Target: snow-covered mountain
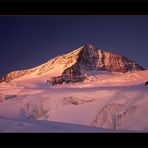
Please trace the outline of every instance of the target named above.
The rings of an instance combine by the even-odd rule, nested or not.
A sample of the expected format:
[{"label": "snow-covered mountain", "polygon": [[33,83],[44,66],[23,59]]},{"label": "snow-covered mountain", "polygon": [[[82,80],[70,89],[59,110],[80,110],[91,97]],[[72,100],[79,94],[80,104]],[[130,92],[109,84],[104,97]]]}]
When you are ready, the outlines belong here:
[{"label": "snow-covered mountain", "polygon": [[[124,57],[100,50],[98,50],[93,46],[88,44],[77,49],[70,53],[51,59],[46,63],[32,69],[21,71],[13,72],[4,77],[2,83],[0,83],[0,132],[15,132],[33,131],[54,132],[52,131],[61,132],[71,132],[79,130],[83,132],[85,130],[90,132],[117,131],[121,132],[126,131],[132,132],[133,131],[148,131],[148,116],[147,118],[148,110],[148,87],[143,85],[148,79],[148,70],[145,70],[140,66],[134,62]],[[47,79],[55,79],[60,81],[62,78],[62,84],[52,85],[47,83]],[[86,128],[89,127],[96,127],[94,128]],[[77,124],[75,126],[70,124]],[[69,83],[65,83],[69,80]],[[78,83],[71,83],[76,82]]]},{"label": "snow-covered mountain", "polygon": [[[114,72],[121,72],[123,73],[131,71],[143,70],[145,69],[134,62],[130,60],[125,57],[111,53],[112,52],[105,52],[101,50],[97,50],[95,46],[88,44],[85,45],[69,53],[64,55],[58,56],[50,60],[46,63],[36,67],[27,70],[23,70],[11,72],[4,76],[1,80],[1,82],[6,81],[4,82],[9,82],[13,80],[18,78],[23,77],[27,78],[31,76],[41,76],[46,74],[50,75],[48,77],[58,76],[62,76],[63,80],[63,82],[67,82],[67,79],[72,75],[75,81],[79,80],[80,75],[84,75],[82,73],[83,70],[87,71],[94,70],[102,70]],[[80,80],[82,80],[83,76],[81,76]],[[69,80],[72,81],[74,80]]]}]

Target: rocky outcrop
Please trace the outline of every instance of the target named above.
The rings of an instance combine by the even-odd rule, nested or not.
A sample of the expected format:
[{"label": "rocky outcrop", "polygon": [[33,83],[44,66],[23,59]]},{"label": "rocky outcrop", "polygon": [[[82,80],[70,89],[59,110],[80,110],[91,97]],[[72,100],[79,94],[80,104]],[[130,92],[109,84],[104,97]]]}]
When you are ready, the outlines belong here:
[{"label": "rocky outcrop", "polygon": [[86,78],[83,76],[82,77],[80,66],[77,64],[73,65],[73,66],[66,69],[64,71],[62,75],[63,81],[67,83],[72,82],[74,82],[72,83],[82,81]]},{"label": "rocky outcrop", "polygon": [[146,87],[148,85],[148,81],[146,81],[145,84]]},{"label": "rocky outcrop", "polygon": [[65,82],[65,83],[69,83],[72,82],[72,83],[77,82],[83,82],[81,81],[85,80],[85,76],[82,75],[80,71],[81,70],[79,65],[77,63],[76,65],[72,65],[74,66],[68,68],[64,70],[61,76],[53,77],[49,80],[47,82],[52,84],[53,85],[57,84],[61,84]]},{"label": "rocky outcrop", "polygon": [[126,58],[126,57],[111,53],[112,52],[104,52],[101,50],[98,51],[99,55],[99,61],[97,66],[97,70],[104,70],[114,72],[120,72],[124,73],[126,72],[133,71],[144,70],[144,68],[140,66],[136,63],[133,61]]}]

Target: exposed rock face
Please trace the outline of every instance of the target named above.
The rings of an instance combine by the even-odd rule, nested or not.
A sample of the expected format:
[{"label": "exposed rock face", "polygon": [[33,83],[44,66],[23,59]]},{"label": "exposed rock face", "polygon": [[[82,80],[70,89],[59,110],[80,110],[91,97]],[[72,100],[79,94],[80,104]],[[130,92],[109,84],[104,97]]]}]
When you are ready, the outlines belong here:
[{"label": "exposed rock face", "polygon": [[51,82],[53,84],[62,84],[64,81],[65,83],[82,81],[86,78],[82,75],[81,71],[84,70],[88,71],[93,70],[104,70],[112,72],[119,72],[123,73],[131,71],[144,70],[144,68],[140,66],[133,61],[130,60],[125,57],[111,53],[112,52],[105,52],[101,50],[97,50],[95,46],[88,44],[85,45],[67,54],[60,56],[58,56],[50,60],[46,63],[28,70],[22,70],[9,73],[3,77],[0,81],[1,82],[6,81],[4,82],[9,82],[13,80],[14,79],[24,76],[35,75],[41,75],[45,73],[47,73],[51,70],[55,70],[56,73],[57,67],[63,67],[60,69],[61,73],[62,74],[57,77],[53,77],[47,82]]},{"label": "exposed rock face", "polygon": [[98,51],[99,55],[99,61],[97,66],[97,70],[105,70],[113,72],[121,72],[123,73],[131,71],[144,70],[144,68],[135,63],[135,62],[128,59],[126,57],[114,54],[113,54],[110,52],[104,52],[101,50]]},{"label": "exposed rock face", "polygon": [[71,67],[66,69],[65,69],[62,75],[63,81],[67,83],[72,82],[74,82],[72,83],[82,81],[86,78],[81,74],[81,70],[79,64],[76,64]]},{"label": "exposed rock face", "polygon": [[86,44],[82,49],[79,54],[77,62],[80,64],[82,69],[87,70],[95,70],[96,68],[96,66],[98,62],[98,53],[96,47],[92,46],[94,45]]},{"label": "exposed rock face", "polygon": [[83,81],[85,78],[86,77],[82,75],[80,71],[81,70],[79,65],[77,64],[76,64],[74,65],[73,66],[68,68],[64,70],[61,76],[53,77],[47,82],[49,82],[53,85],[57,84],[61,84],[65,82],[66,83],[73,82],[71,83]]}]

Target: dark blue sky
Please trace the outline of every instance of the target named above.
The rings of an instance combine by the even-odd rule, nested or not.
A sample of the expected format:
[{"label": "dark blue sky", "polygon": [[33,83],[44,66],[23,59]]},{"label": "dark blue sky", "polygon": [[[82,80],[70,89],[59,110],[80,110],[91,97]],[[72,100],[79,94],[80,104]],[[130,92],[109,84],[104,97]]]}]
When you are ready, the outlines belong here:
[{"label": "dark blue sky", "polygon": [[130,59],[135,61],[142,66],[148,70],[148,64],[147,60],[148,54],[148,16],[138,16],[133,16],[0,16],[0,75],[6,74],[8,72],[21,69],[30,68],[41,64],[47,61],[51,58],[57,55],[69,52],[76,48],[88,43],[94,44],[97,48],[99,48],[123,55]]}]

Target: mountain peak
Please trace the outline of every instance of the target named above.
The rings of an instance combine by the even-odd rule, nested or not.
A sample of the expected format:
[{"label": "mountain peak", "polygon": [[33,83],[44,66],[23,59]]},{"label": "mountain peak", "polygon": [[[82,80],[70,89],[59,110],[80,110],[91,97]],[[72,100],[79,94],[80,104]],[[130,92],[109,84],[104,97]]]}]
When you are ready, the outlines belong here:
[{"label": "mountain peak", "polygon": [[85,48],[92,49],[97,48],[93,45],[88,43],[86,45],[85,43],[83,47]]},{"label": "mountain peak", "polygon": [[2,81],[9,82],[17,78],[25,76],[25,78],[29,78],[31,76],[41,76],[47,74],[50,78],[53,76],[59,76],[58,79],[60,79],[60,83],[61,83],[61,79],[66,81],[66,80],[68,76],[68,80],[71,76],[71,79],[67,81],[72,81],[77,82],[75,81],[83,80],[81,73],[82,70],[90,71],[91,70],[97,70],[95,71],[103,70],[113,72],[118,72],[123,73],[127,72],[132,71],[144,70],[144,68],[132,61],[123,56],[118,55],[110,52],[106,52],[101,49],[97,49],[94,45],[90,44],[85,44],[85,45],[79,48],[74,50],[71,52],[51,59],[47,62],[39,66],[35,67],[31,69],[16,71],[9,73],[3,77],[0,81],[4,82]]}]

